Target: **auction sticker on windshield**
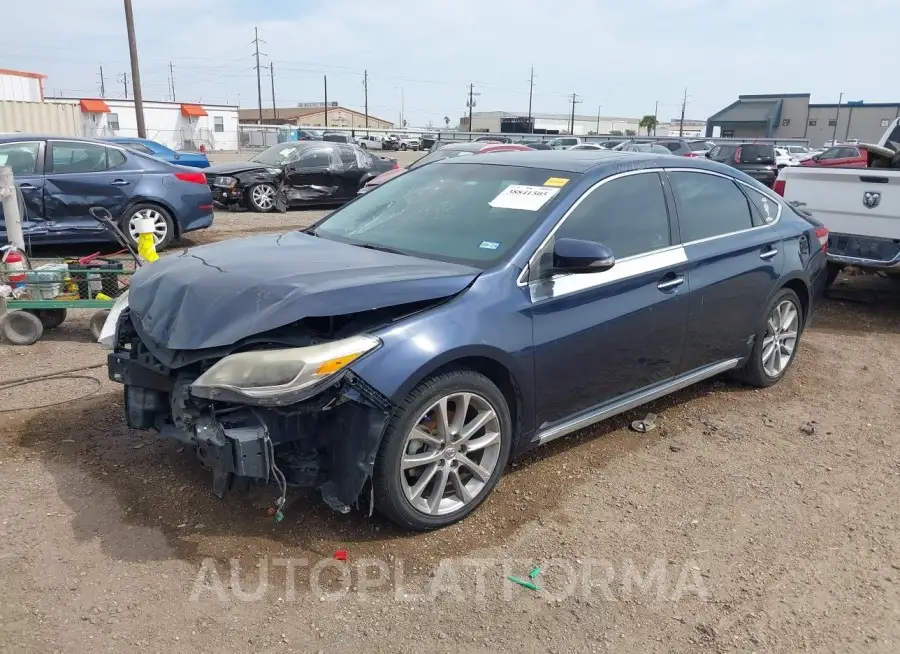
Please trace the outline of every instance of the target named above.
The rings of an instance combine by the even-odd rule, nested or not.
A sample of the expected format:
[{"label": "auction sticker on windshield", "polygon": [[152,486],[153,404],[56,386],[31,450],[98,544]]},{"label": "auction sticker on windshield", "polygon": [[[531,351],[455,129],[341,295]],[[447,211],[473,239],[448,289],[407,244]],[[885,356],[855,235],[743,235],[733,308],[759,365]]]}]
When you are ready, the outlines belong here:
[{"label": "auction sticker on windshield", "polygon": [[561,187],[565,185],[569,180],[566,178],[554,177],[550,177],[544,182],[544,186],[557,187]]},{"label": "auction sticker on windshield", "polygon": [[509,185],[488,204],[494,208],[501,208],[534,211],[538,210],[558,193],[560,189],[537,186],[517,185]]}]

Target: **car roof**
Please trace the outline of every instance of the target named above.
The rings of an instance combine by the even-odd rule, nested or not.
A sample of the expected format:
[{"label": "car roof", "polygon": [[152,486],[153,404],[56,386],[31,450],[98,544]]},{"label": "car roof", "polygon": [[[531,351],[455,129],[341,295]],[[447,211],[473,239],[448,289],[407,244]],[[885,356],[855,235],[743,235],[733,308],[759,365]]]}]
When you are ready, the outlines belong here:
[{"label": "car roof", "polygon": [[706,159],[680,157],[651,152],[629,152],[602,150],[577,151],[567,150],[536,150],[531,152],[501,152],[481,154],[477,159],[462,157],[444,160],[436,163],[443,165],[462,165],[474,163],[481,165],[500,165],[553,170],[572,173],[589,173],[601,176],[631,170],[665,167],[694,168],[722,173],[735,176],[735,169]]},{"label": "car roof", "polygon": [[42,140],[54,140],[99,143],[105,143],[102,140],[89,138],[68,136],[56,134],[46,134],[24,133],[15,132],[13,133],[0,133],[0,141],[6,142],[13,141]]}]

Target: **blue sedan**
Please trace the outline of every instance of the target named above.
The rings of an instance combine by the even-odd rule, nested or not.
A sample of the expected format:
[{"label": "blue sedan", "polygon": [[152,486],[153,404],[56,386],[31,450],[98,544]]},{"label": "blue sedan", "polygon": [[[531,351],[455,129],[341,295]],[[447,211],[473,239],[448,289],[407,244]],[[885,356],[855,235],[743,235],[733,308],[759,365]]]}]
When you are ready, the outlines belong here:
[{"label": "blue sedan", "polygon": [[788,372],[824,288],[828,230],[743,173],[712,162],[648,153],[544,151],[488,154],[450,159],[408,172],[356,199],[305,231],[228,241],[191,250],[192,256],[166,258],[134,275],[130,293],[108,322],[109,376],[124,384],[128,424],[186,443],[213,474],[213,491],[220,496],[242,478],[278,481],[274,504],[280,508],[290,485],[317,486],[327,504],[341,512],[368,502],[396,523],[416,531],[438,528],[464,518],[488,496],[512,456],[724,372],[753,387],[777,384]]},{"label": "blue sedan", "polygon": [[133,137],[112,137],[104,139],[105,141],[118,144],[128,149],[159,158],[176,165],[198,168],[206,168],[210,166],[207,155],[201,152],[176,151],[152,140]]},{"label": "blue sedan", "polygon": [[[89,208],[101,205],[120,218],[122,230],[136,242],[135,222],[140,217],[153,219],[157,249],[163,249],[176,237],[187,232],[209,227],[213,220],[212,196],[203,172],[174,165],[109,143],[66,137],[16,134],[0,137],[0,166],[11,167],[24,201],[23,231],[28,244],[42,244],[109,241],[114,237],[90,215]],[[0,209],[0,242],[5,242],[6,230],[4,215]]]}]

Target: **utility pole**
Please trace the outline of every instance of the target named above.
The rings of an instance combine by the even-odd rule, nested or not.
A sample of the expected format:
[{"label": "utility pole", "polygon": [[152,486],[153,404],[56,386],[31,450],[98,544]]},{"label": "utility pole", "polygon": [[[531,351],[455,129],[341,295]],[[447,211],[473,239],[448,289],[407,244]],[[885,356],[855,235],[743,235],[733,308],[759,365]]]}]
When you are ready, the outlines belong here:
[{"label": "utility pole", "polygon": [[533,90],[534,78],[533,65],[530,72],[529,89],[528,118],[529,132],[533,134],[532,117],[532,104]]},{"label": "utility pole", "polygon": [[273,118],[277,123],[277,114],[276,101],[274,79],[274,63],[270,62],[271,91],[272,95]]},{"label": "utility pole", "polygon": [[138,57],[134,25],[132,2],[131,0],[124,0],[124,7],[125,11],[127,32],[129,44],[131,67],[132,81],[137,128],[139,138],[146,138],[146,130],[144,118],[142,94]]},{"label": "utility pole", "polygon": [[255,60],[256,62],[255,67],[257,75],[259,117],[258,123],[262,125],[263,121],[262,96],[261,85],[261,74],[259,45],[260,41],[258,37],[258,27],[254,27],[255,37],[252,42],[255,46]]},{"label": "utility pole", "polygon": [[365,127],[368,135],[369,118],[368,113],[368,97],[367,74],[367,70],[364,70],[364,78],[363,82],[364,92],[364,100],[365,122]]},{"label": "utility pole", "polygon": [[570,134],[574,135],[575,108],[575,105],[580,103],[583,101],[577,99],[577,94],[573,93],[570,101],[572,105],[571,112],[570,130]]},{"label": "utility pole", "polygon": [[171,93],[172,100],[174,103],[176,98],[175,93],[175,89],[174,74],[173,65],[171,60],[169,66],[170,71],[170,75]]},{"label": "utility pole", "polygon": [[324,94],[325,103],[324,113],[325,125],[326,131],[328,128],[328,103],[327,80],[327,75],[323,75],[324,87]]},{"label": "utility pole", "polygon": [[126,72],[118,76],[117,77],[117,81],[122,81],[124,88],[124,95],[125,99],[128,99],[128,73]]},{"label": "utility pole", "polygon": [[843,94],[841,91],[839,98],[833,133],[832,142],[832,146],[835,144],[837,129],[840,113],[840,109],[842,101]]},{"label": "utility pole", "polygon": [[654,116],[654,123],[653,132],[654,138],[657,134],[657,130],[656,132],[658,120],[658,106],[659,102],[658,99],[655,103]]},{"label": "utility pole", "polygon": [[600,133],[600,114],[602,105],[598,105],[598,107],[596,129],[595,133],[598,134]]},{"label": "utility pole", "polygon": [[685,88],[682,106],[680,122],[679,123],[679,137],[683,137],[683,131],[686,107],[687,97],[687,88]]},{"label": "utility pole", "polygon": [[474,93],[474,84],[470,83],[467,105],[469,110],[468,131],[473,132],[474,131],[472,122],[473,120],[473,108],[476,104],[474,97],[480,96],[480,93]]},{"label": "utility pole", "polygon": [[401,124],[401,128],[405,128],[405,99],[404,88],[405,87],[401,86],[401,112],[400,116]]},{"label": "utility pole", "polygon": [[105,91],[105,81],[102,64],[101,64],[99,68],[100,86],[100,94],[101,98],[106,98]]}]

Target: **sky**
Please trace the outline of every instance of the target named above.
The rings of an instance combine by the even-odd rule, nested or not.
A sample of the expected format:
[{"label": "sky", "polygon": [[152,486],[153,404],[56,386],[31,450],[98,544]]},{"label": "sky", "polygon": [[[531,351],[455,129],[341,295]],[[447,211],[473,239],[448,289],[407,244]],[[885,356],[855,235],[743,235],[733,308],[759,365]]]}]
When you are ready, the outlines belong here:
[{"label": "sky", "polygon": [[[476,109],[527,113],[530,69],[534,68],[533,112],[568,113],[572,92],[577,94],[579,114],[630,117],[652,114],[657,100],[661,122],[678,116],[687,90],[686,118],[704,119],[745,94],[809,92],[813,102],[834,103],[842,91],[845,100],[900,101],[900,91],[892,82],[898,61],[895,37],[900,15],[900,0],[460,0],[435,2],[418,0],[133,0],[144,99],[170,100],[169,63],[173,65],[176,101],[258,106],[253,43],[255,26],[259,29],[264,107],[272,107],[269,65],[273,64],[277,106],[324,100],[323,76],[327,74],[329,100],[363,110],[363,72],[369,71],[369,114],[397,123],[401,110],[411,126],[456,124],[466,110],[468,84],[474,84]],[[11,0],[3,10],[5,28],[0,67],[46,74],[45,96],[99,97],[101,65],[108,97],[124,97],[123,73],[131,74],[122,0]]]}]

